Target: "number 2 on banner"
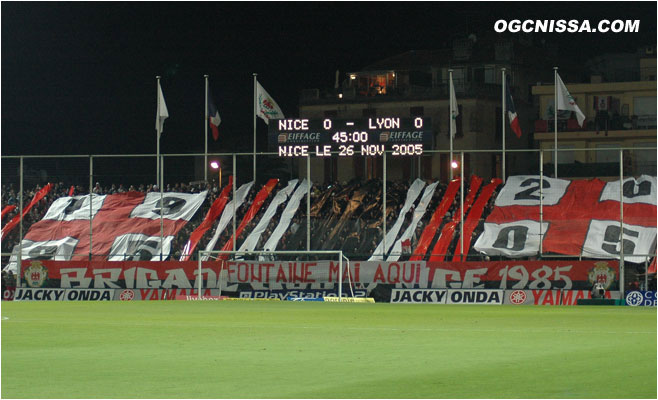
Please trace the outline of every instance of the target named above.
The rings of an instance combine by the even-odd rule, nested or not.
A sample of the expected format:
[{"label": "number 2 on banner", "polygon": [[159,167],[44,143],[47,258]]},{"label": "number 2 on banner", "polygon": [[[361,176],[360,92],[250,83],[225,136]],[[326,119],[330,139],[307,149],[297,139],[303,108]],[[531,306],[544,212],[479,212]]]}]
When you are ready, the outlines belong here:
[{"label": "number 2 on banner", "polygon": [[558,204],[567,191],[571,181],[544,177],[541,181],[539,176],[511,176],[508,180],[496,200],[496,206],[512,206],[517,205],[532,206],[539,205],[543,198],[544,206],[554,205]]},{"label": "number 2 on banner", "polygon": [[[539,193],[540,189],[540,180],[537,178],[531,178],[521,182],[520,186],[524,187],[527,186],[532,185],[531,187],[516,194],[515,196],[515,200],[534,200],[539,201],[540,199]],[[543,179],[543,188],[550,188],[550,184],[547,180]]]}]

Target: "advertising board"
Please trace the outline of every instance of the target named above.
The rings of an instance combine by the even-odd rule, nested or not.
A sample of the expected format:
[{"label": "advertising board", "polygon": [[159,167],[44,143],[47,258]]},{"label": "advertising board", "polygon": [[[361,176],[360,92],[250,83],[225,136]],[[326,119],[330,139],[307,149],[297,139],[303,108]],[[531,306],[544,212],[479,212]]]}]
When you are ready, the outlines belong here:
[{"label": "advertising board", "polygon": [[626,305],[631,306],[657,306],[657,300],[656,291],[627,291],[625,297],[625,301]]},{"label": "advertising board", "polygon": [[[509,305],[577,305],[577,301],[581,299],[591,299],[591,292],[588,290],[506,290],[504,297],[504,304]],[[619,299],[619,292],[614,292],[606,291],[604,295],[605,299]]]},{"label": "advertising board", "polygon": [[390,303],[421,303],[442,304],[446,304],[447,290],[445,289],[393,289],[391,295]]},{"label": "advertising board", "polygon": [[72,289],[50,288],[17,288],[13,301],[109,301],[114,299],[114,290],[110,289]]},{"label": "advertising board", "polygon": [[[122,301],[145,300],[155,300],[153,301],[187,299],[188,297],[196,299],[198,298],[198,289],[177,289],[179,288],[167,289],[151,288],[145,289],[115,289],[114,299]],[[215,298],[219,296],[219,289],[202,289],[201,298]]]},{"label": "advertising board", "polygon": [[4,288],[2,300],[5,301],[12,301],[14,298],[16,287],[14,286],[8,286]]},{"label": "advertising board", "polygon": [[[284,289],[282,290],[257,290],[239,291],[239,298],[278,298],[283,300],[287,298],[320,299],[330,297],[338,297],[337,289],[329,290],[299,289],[300,290],[290,289]],[[353,295],[349,290],[343,289],[342,297],[358,297],[363,298],[367,296],[367,291],[361,289],[353,290]]]},{"label": "advertising board", "polygon": [[[589,290],[482,290],[427,289],[392,289],[390,303],[415,303],[438,304],[494,304],[517,305],[576,305],[579,299],[591,299],[591,294]],[[642,300],[635,301],[632,305],[655,305],[655,292],[642,293],[638,292],[628,292],[629,294],[638,293],[642,296]],[[619,293],[607,291],[603,297],[609,299],[620,299]]]},{"label": "advertising board", "polygon": [[475,289],[470,290],[464,289],[445,289],[441,290],[431,289],[393,289],[390,302],[393,303],[419,303],[442,304],[468,304],[491,305],[498,305],[503,304],[503,290]]}]

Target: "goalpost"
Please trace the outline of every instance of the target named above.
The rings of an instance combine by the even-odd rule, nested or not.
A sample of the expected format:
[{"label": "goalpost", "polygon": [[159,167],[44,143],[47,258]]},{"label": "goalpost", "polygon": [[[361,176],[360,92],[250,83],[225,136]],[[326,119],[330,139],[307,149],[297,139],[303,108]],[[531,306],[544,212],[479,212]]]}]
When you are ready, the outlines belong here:
[{"label": "goalpost", "polygon": [[[226,277],[224,282],[228,283],[228,269],[225,263],[229,261],[252,263],[273,263],[280,266],[286,263],[295,262],[320,262],[323,266],[315,268],[316,278],[320,279],[319,283],[331,283],[330,276],[330,267],[332,263],[338,263],[338,280],[337,284],[338,302],[342,301],[344,280],[347,280],[350,294],[354,298],[353,282],[350,270],[350,260],[339,250],[295,251],[230,251],[216,250],[210,251],[198,250],[198,271],[197,276],[198,298],[201,299],[203,288],[203,276],[202,272],[204,263],[210,263],[213,270],[217,271],[217,285],[221,297],[222,276]],[[346,267],[347,274],[342,273]]]}]

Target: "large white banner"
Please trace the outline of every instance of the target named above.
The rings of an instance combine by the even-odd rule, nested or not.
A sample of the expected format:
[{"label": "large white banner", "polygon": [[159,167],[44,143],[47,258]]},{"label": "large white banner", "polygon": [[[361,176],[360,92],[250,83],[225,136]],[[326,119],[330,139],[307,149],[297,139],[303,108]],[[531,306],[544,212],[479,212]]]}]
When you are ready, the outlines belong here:
[{"label": "large white banner", "polygon": [[539,253],[541,236],[546,233],[549,224],[545,221],[541,226],[541,233],[539,221],[523,220],[503,224],[485,223],[483,232],[474,245],[474,249],[489,255],[501,255],[513,257],[522,257],[535,255]]},{"label": "large white banner", "polygon": [[406,214],[417,199],[425,185],[424,181],[420,179],[416,179],[412,184],[408,190],[405,202],[394,225],[385,235],[386,248],[384,248],[384,240],[382,240],[373,253],[373,254],[369,259],[369,261],[374,261],[383,260],[383,255],[387,253],[390,248],[392,247],[405,219]]},{"label": "large white banner", "polygon": [[265,231],[271,220],[275,215],[279,205],[288,200],[298,182],[297,178],[289,181],[287,187],[277,192],[267,209],[256,226],[242,244],[239,249],[239,251],[253,251],[255,248],[263,232]]},{"label": "large white banner", "polygon": [[622,228],[619,221],[591,220],[581,255],[585,257],[602,258],[619,258],[623,244],[624,260],[636,263],[644,263],[647,259],[642,256],[634,256],[634,254],[645,255],[655,253],[655,240],[657,232],[656,227],[646,227],[624,224],[623,227],[623,242],[622,239]]},{"label": "large white banner", "polygon": [[310,186],[304,178],[291,198],[283,212],[279,223],[263,247],[264,250],[269,251],[275,251],[279,241],[287,229],[298,208],[301,200],[307,192],[308,193]]},{"label": "large white banner", "polygon": [[110,254],[108,258],[109,261],[163,261],[169,254],[174,236],[164,236],[163,241],[164,245],[161,245],[160,236],[149,236],[138,233],[132,233],[123,235],[116,237],[112,245]]},{"label": "large white banner", "polygon": [[[487,218],[483,232],[473,247],[478,251],[490,255],[500,255],[513,257],[532,256],[540,252],[599,258],[620,258],[623,250],[625,261],[644,262],[645,258],[655,254],[656,228],[656,178],[644,175],[637,179],[629,178],[619,181],[607,182],[597,179],[575,179],[571,181],[548,178],[541,180],[543,198],[540,198],[540,181],[538,176],[518,176],[510,177],[498,196],[494,208]],[[544,222],[540,234],[539,221]],[[622,242],[622,224],[624,233]]]},{"label": "large white banner", "polygon": [[50,207],[43,219],[46,220],[69,221],[74,220],[88,220],[94,217],[102,206],[107,196],[103,195],[97,195],[93,194],[91,199],[91,209],[89,203],[90,199],[89,195],[70,197],[63,197],[55,200]]},{"label": "large white banner", "polygon": [[[23,238],[22,245],[22,258],[24,261],[33,260],[46,260],[69,261],[74,253],[79,240],[72,237],[66,237],[62,239],[47,241],[34,241]],[[12,251],[8,264],[3,270],[16,274],[19,249],[19,245],[15,245]]]},{"label": "large white banner", "polygon": [[620,189],[619,181],[607,182],[602,191],[600,201],[610,200],[619,202],[621,194],[623,193],[623,203],[627,204],[642,203],[656,205],[657,198],[656,185],[656,177],[652,177],[647,175],[642,175],[639,179],[631,178],[624,179],[623,188],[623,192]]},{"label": "large white banner", "polygon": [[439,182],[438,181],[427,186],[424,191],[418,206],[414,210],[412,221],[403,234],[395,243],[390,254],[386,259],[388,261],[397,261],[402,254],[402,242],[411,239],[418,224],[424,215],[431,200],[437,186]]},{"label": "large white banner", "polygon": [[540,184],[539,176],[510,176],[498,195],[495,202],[495,206],[499,207],[512,206],[540,206],[540,188],[543,195],[543,206],[555,205],[562,199],[566,192],[570,182],[567,180],[544,177]]},{"label": "large white banner", "polygon": [[[161,228],[165,237],[174,236],[196,213],[206,198],[206,191],[197,194],[183,193],[151,193],[145,194],[134,191],[107,195],[64,197],[54,201],[43,219],[32,225],[26,234],[23,243],[24,259],[43,259],[80,261],[88,259],[91,252],[96,256],[106,257],[113,253],[121,253],[121,261],[126,257],[125,254],[137,249],[143,253],[152,248],[153,240],[144,238],[157,237],[158,243]],[[170,249],[165,243],[163,250],[163,258],[168,258]],[[161,248],[157,247],[158,259]]]},{"label": "large white banner", "polygon": [[160,219],[160,217],[172,220],[178,220],[182,219],[188,221],[190,220],[206,198],[207,190],[199,194],[177,193],[169,192],[165,193],[149,192],[145,197],[143,203],[134,208],[130,214],[130,218],[137,218]]}]

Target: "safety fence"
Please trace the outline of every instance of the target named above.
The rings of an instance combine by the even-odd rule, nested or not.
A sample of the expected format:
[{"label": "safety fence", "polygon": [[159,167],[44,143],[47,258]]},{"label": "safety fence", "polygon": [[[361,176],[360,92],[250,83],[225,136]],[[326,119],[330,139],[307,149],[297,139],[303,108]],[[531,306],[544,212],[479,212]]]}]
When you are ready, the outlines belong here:
[{"label": "safety fence", "polygon": [[156,171],[155,155],[2,156],[2,268],[18,262],[18,253],[23,254],[22,260],[101,261],[179,261],[196,259],[195,250],[342,250],[350,259],[363,261],[490,262],[506,260],[617,260],[621,271],[621,287],[637,281],[646,287],[655,253],[656,227],[656,148],[642,143],[632,148],[591,148],[490,151],[426,151],[421,155],[384,153],[372,155],[358,151],[349,155],[286,157],[268,153],[254,154],[161,154],[160,171]]}]

